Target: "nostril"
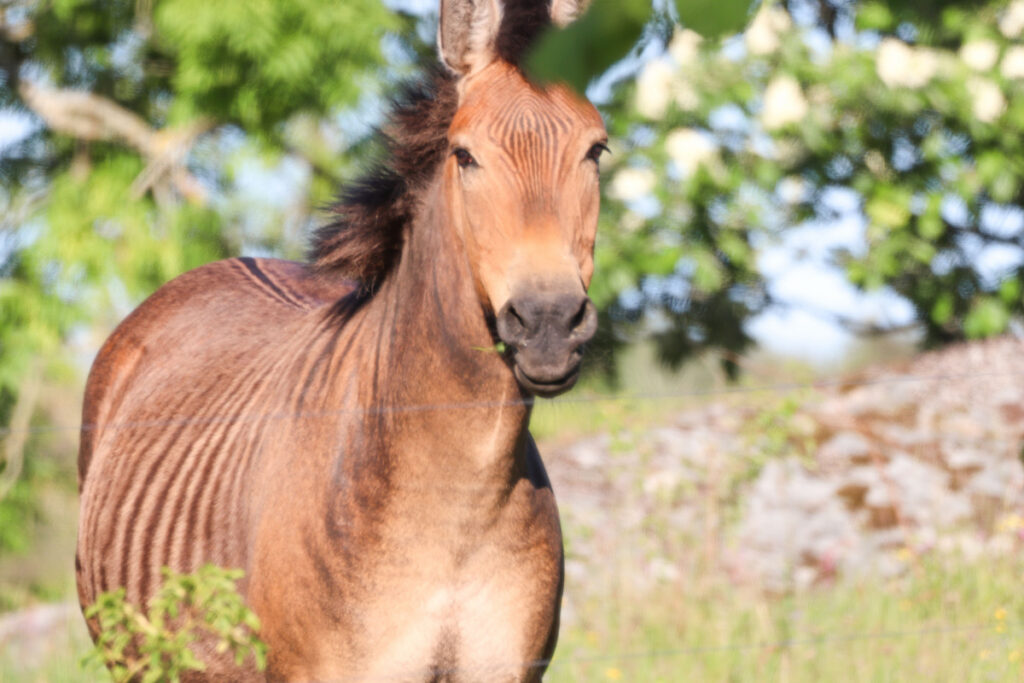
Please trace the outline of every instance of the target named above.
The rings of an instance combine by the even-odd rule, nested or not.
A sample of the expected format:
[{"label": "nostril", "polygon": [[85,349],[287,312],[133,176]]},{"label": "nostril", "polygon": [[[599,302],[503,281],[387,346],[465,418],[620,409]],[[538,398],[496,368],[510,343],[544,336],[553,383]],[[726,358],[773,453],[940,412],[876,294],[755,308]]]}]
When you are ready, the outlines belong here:
[{"label": "nostril", "polygon": [[572,331],[576,331],[585,324],[589,300],[584,298],[578,310],[571,320],[569,329]]},{"label": "nostril", "polygon": [[522,318],[519,313],[510,302],[507,309],[507,314],[511,320],[512,323],[517,326],[521,329],[525,329],[525,324]]},{"label": "nostril", "polygon": [[523,342],[527,334],[526,324],[520,313],[511,303],[507,303],[497,318],[497,330],[499,338],[506,343],[517,346]]},{"label": "nostril", "polygon": [[584,343],[590,340],[596,331],[597,327],[597,316],[596,309],[592,302],[588,298],[584,298],[580,307],[571,320],[570,334],[578,343]]}]

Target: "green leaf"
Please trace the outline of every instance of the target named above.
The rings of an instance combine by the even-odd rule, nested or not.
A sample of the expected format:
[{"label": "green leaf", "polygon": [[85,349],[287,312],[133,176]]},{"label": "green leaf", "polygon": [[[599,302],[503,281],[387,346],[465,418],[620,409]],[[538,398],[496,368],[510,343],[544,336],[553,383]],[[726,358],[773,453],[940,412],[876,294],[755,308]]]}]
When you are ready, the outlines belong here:
[{"label": "green leaf", "polygon": [[558,81],[565,82],[581,94],[590,82],[627,54],[640,38],[651,13],[650,0],[596,0],[585,15],[564,29],[550,28],[537,42],[524,61],[526,72],[534,79],[542,83]]},{"label": "green leaf", "polygon": [[1014,277],[1003,280],[999,289],[999,295],[1001,300],[1008,306],[1015,307],[1020,304],[1022,286],[1020,280]]},{"label": "green leaf", "polygon": [[1010,319],[1009,313],[1005,305],[998,299],[990,297],[984,297],[975,302],[964,321],[964,332],[970,338],[982,338],[996,335],[1005,331]]},{"label": "green leaf", "polygon": [[752,7],[757,5],[758,1],[744,0],[675,0],[676,8],[682,24],[707,38],[716,38],[721,36],[740,32],[746,27]]},{"label": "green leaf", "polygon": [[858,28],[863,30],[884,31],[890,30],[893,26],[895,21],[894,15],[887,5],[879,2],[869,2],[863,4],[858,10],[856,14],[856,24]]},{"label": "green leaf", "polygon": [[941,326],[949,322],[953,315],[954,311],[954,300],[952,295],[947,292],[941,294],[933,306],[931,312],[931,317],[934,323]]}]

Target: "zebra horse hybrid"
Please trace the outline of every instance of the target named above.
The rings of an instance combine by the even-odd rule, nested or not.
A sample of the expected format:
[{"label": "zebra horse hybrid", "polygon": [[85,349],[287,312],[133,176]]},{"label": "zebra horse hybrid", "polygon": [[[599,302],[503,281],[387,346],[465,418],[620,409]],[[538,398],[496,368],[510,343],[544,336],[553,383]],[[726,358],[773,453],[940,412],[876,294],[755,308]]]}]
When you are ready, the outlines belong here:
[{"label": "zebra horse hybrid", "polygon": [[556,646],[563,579],[563,550],[556,503],[541,460],[527,428],[533,397],[558,395],[576,383],[583,346],[596,331],[596,311],[587,296],[599,206],[598,163],[607,137],[599,112],[564,86],[535,86],[517,66],[531,40],[550,23],[565,24],[582,11],[583,0],[441,0],[439,51],[444,66],[399,101],[385,130],[391,151],[381,168],[342,194],[334,223],[317,230],[309,264],[259,258],[230,259],[189,271],[158,290],[116,329],[95,360],[85,393],[79,467],[81,512],[76,563],[80,602],[89,606],[101,592],[124,586],[131,601],[143,605],[159,586],[162,566],[188,573],[207,563],[245,569],[239,589],[262,622],[260,637],[270,646],[267,671],[241,670],[202,643],[207,669],[192,680],[332,681],[336,680],[539,681]]}]

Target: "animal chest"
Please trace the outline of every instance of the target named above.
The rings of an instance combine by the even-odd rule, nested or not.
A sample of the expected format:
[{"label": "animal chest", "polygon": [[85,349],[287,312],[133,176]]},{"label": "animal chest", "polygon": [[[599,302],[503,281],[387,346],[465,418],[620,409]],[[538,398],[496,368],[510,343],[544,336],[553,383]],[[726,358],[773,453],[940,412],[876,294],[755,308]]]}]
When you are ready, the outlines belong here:
[{"label": "animal chest", "polygon": [[338,585],[333,600],[311,594],[323,588],[315,580],[295,587],[310,594],[304,597],[293,596],[294,603],[318,606],[290,633],[274,634],[276,641],[294,644],[272,655],[272,674],[283,680],[334,680],[347,676],[406,681],[534,681],[542,670],[538,664],[549,658],[556,638],[562,583],[562,545],[554,501],[548,488],[538,490],[527,481],[528,493],[513,493],[513,501],[525,505],[504,512],[486,528],[421,515],[414,525],[421,530],[416,537],[381,529],[383,546],[389,550],[376,557],[351,557],[351,576],[334,578]]}]

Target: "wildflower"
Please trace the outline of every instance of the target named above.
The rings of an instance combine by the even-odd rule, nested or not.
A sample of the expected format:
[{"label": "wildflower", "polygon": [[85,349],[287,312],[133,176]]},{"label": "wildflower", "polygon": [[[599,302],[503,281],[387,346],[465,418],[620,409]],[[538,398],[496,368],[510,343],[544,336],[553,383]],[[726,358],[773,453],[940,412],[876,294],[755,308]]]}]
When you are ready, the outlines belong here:
[{"label": "wildflower", "polygon": [[1012,650],[1008,656],[1008,660],[1010,663],[1014,663],[1020,660],[1021,656],[1021,652],[1018,650]]},{"label": "wildflower", "polygon": [[1000,30],[1006,38],[1014,39],[1020,36],[1024,29],[1024,0],[1018,0],[1010,4],[999,23]]},{"label": "wildflower", "polygon": [[781,8],[772,6],[766,3],[754,18],[744,35],[745,44],[750,53],[756,55],[766,55],[774,52],[780,47],[780,34],[788,30],[792,26],[789,14]]},{"label": "wildflower", "polygon": [[959,54],[962,61],[970,68],[976,71],[990,71],[999,59],[999,48],[997,44],[990,40],[983,40],[974,40],[967,42],[961,47]]},{"label": "wildflower", "polygon": [[992,652],[988,649],[982,649],[979,654],[979,658],[983,661],[988,660],[991,656]]},{"label": "wildflower", "polygon": [[789,124],[800,122],[808,113],[808,104],[800,85],[793,76],[783,75],[775,78],[768,84],[764,96],[764,105],[761,117],[762,122],[766,129],[772,130],[784,127]]},{"label": "wildflower", "polygon": [[876,53],[876,71],[880,79],[890,88],[903,87],[914,89],[922,87],[928,83],[938,70],[938,59],[933,51],[922,48],[914,48],[897,39],[889,37],[882,40]]},{"label": "wildflower", "polygon": [[645,168],[627,167],[619,171],[614,177],[610,185],[609,192],[610,196],[623,201],[631,201],[639,199],[651,193],[656,185],[656,177],[653,171]]},{"label": "wildflower", "polygon": [[1013,46],[1007,50],[1002,61],[1001,70],[1003,76],[1008,79],[1020,79],[1024,78],[1024,47],[1018,46]]},{"label": "wildflower", "polygon": [[669,133],[665,140],[665,148],[668,155],[681,172],[687,175],[691,175],[704,164],[712,160],[717,155],[717,146],[703,134],[696,130],[689,128],[677,128]]},{"label": "wildflower", "polygon": [[621,670],[615,667],[611,667],[605,670],[606,677],[610,680],[619,680],[622,678],[622,674]]},{"label": "wildflower", "polygon": [[995,610],[994,617],[997,621],[1003,621],[1006,619],[1007,615],[1006,609],[1001,607]]},{"label": "wildflower", "polygon": [[638,112],[643,116],[650,119],[660,119],[664,117],[670,103],[673,69],[663,60],[657,59],[651,61],[645,66],[637,80],[637,84],[635,105]]}]

